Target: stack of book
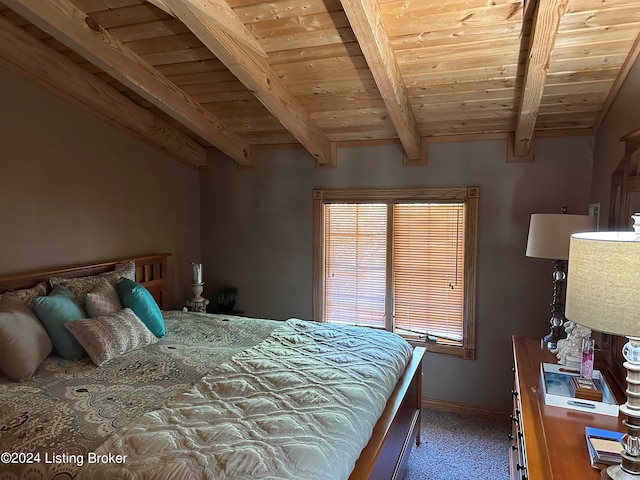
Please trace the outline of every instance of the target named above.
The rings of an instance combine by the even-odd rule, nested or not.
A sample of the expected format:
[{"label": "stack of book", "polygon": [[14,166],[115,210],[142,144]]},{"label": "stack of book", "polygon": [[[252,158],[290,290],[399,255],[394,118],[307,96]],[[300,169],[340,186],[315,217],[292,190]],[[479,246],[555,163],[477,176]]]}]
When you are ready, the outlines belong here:
[{"label": "stack of book", "polygon": [[585,429],[585,436],[592,466],[595,468],[604,468],[608,466],[621,463],[622,459],[621,455],[623,448],[621,441],[624,434],[620,432],[600,429],[587,426]]}]

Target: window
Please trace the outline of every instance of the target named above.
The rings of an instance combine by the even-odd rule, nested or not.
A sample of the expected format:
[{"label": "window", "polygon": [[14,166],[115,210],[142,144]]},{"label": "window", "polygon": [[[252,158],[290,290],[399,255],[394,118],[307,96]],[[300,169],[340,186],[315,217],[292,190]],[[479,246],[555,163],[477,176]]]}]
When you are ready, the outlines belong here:
[{"label": "window", "polygon": [[431,350],[475,359],[475,268],[479,188],[475,187],[383,190],[315,190],[314,195],[314,314],[317,321],[342,323],[386,329],[400,334],[415,342],[430,341]]}]

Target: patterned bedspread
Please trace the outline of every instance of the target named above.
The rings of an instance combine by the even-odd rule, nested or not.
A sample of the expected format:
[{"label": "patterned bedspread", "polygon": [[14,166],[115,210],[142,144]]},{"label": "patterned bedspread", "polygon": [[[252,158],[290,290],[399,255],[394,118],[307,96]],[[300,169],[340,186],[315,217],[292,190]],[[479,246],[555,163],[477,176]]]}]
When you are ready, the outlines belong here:
[{"label": "patterned bedspread", "polygon": [[[0,479],[53,479],[60,480],[73,477],[78,467],[77,458],[87,459],[87,453],[93,451],[113,432],[145,413],[159,408],[169,400],[185,392],[215,367],[227,361],[235,354],[261,342],[282,322],[270,320],[176,312],[164,312],[167,335],[156,344],[126,354],[97,369],[88,358],[80,361],[69,361],[50,355],[28,382],[20,383],[11,382],[0,375],[0,452],[21,452],[40,455],[39,461],[24,465],[0,463]],[[68,463],[58,461],[66,458],[53,455],[67,455]]]},{"label": "patterned bedspread", "polygon": [[125,355],[97,369],[89,360],[75,362],[49,357],[29,382],[15,383],[0,379],[0,452],[40,453],[38,461],[27,465],[0,465],[0,479],[188,479],[261,479],[265,480],[304,479],[347,479],[411,354],[411,347],[397,335],[373,330],[293,320],[281,322],[214,315],[166,312],[167,336],[156,344]]}]

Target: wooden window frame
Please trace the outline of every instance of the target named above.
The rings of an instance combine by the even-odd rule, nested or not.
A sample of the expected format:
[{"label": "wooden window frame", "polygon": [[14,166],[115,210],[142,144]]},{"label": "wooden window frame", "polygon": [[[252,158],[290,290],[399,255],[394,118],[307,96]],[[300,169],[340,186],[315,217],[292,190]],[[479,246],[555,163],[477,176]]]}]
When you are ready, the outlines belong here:
[{"label": "wooden window frame", "polygon": [[[324,205],[328,203],[341,202],[367,203],[374,202],[399,203],[412,201],[419,202],[465,202],[465,226],[463,335],[462,346],[428,343],[430,352],[449,354],[467,359],[475,359],[476,276],[477,250],[479,186],[468,187],[419,188],[399,189],[317,189],[313,191],[314,206],[313,229],[313,312],[315,321],[324,321],[325,316],[324,307],[325,288],[324,281],[325,260],[324,255]],[[391,287],[387,287],[387,305],[391,305]],[[387,329],[392,321],[387,315]],[[424,345],[424,342],[412,341],[413,344]]]}]

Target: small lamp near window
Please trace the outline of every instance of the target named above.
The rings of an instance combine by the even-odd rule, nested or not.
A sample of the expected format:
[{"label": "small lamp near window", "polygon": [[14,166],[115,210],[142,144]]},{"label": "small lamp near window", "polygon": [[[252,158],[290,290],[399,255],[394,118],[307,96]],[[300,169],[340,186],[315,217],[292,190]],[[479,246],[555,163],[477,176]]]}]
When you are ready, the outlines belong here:
[{"label": "small lamp near window", "polygon": [[593,329],[607,333],[626,336],[630,341],[623,347],[624,365],[627,371],[627,402],[619,408],[626,416],[625,424],[628,430],[623,439],[622,464],[613,466],[602,472],[602,479],[621,480],[640,479],[640,309],[637,302],[638,290],[640,283],[640,214],[635,214],[636,232],[605,232],[579,233],[571,236],[567,290],[566,315],[569,320]]},{"label": "small lamp near window", "polygon": [[206,312],[206,308],[209,303],[208,299],[202,297],[203,287],[204,284],[202,274],[202,264],[198,263],[192,263],[192,271],[193,275],[192,286],[193,296],[186,304],[188,310],[196,312]]},{"label": "small lamp near window", "polygon": [[560,214],[532,214],[531,218],[526,252],[526,256],[553,260],[554,271],[553,276],[553,297],[551,305],[551,331],[543,339],[545,346],[550,349],[556,349],[558,340],[566,337],[562,327],[565,321],[563,298],[566,275],[566,266],[569,255],[569,241],[571,233],[593,230],[595,226],[595,217],[584,215],[568,215],[564,206]]}]

